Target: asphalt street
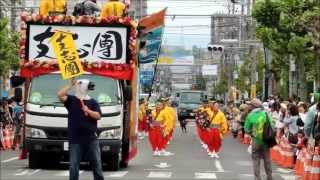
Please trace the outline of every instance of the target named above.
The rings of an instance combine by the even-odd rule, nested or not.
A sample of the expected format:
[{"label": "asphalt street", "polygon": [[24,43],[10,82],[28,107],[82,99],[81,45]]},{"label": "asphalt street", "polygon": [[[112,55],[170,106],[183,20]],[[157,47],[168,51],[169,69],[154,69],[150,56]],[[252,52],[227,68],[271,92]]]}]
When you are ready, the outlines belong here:
[{"label": "asphalt street", "polygon": [[[173,140],[169,146],[168,150],[176,154],[169,157],[153,157],[150,146],[147,139],[139,140],[139,150],[138,154],[132,162],[131,160],[129,167],[116,172],[104,172],[105,179],[128,179],[132,180],[159,179],[180,179],[184,180],[199,179],[243,180],[249,180],[253,179],[252,165],[250,156],[247,151],[247,146],[240,144],[230,136],[226,137],[223,142],[223,147],[218,160],[209,158],[202,148],[196,135],[194,124],[190,123],[188,127],[188,134],[183,134],[178,126],[175,132]],[[62,165],[54,169],[28,169],[27,160],[18,160],[18,151],[7,151],[1,152],[1,163],[0,180],[68,180],[68,165]],[[295,178],[292,171],[273,166],[274,180],[294,180]],[[80,180],[86,180],[93,179],[91,171],[84,169],[80,173]],[[264,174],[262,165],[262,174]]]}]

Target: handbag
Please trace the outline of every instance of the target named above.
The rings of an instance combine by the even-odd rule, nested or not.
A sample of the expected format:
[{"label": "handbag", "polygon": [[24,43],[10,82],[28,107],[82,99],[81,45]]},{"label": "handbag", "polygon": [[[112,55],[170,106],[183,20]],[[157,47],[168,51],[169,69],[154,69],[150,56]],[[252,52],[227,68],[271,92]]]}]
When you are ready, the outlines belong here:
[{"label": "handbag", "polygon": [[269,148],[270,148],[276,145],[277,143],[275,137],[276,139],[276,132],[271,125],[269,117],[266,111],[265,115],[266,113],[266,121],[263,128],[263,140]]},{"label": "handbag", "polygon": [[304,127],[304,123],[301,118],[300,116],[297,120],[296,125],[299,127]]}]

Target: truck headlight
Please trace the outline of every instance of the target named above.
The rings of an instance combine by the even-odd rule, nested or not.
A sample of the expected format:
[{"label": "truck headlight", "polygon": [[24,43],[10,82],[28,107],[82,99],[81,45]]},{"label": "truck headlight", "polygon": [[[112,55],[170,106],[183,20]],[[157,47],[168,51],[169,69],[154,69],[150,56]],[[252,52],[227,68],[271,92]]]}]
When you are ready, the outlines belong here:
[{"label": "truck headlight", "polygon": [[47,136],[43,130],[35,128],[26,127],[26,137],[31,138],[47,138]]},{"label": "truck headlight", "polygon": [[116,129],[112,129],[103,131],[99,134],[99,139],[121,139],[122,135],[122,132],[120,128]]}]

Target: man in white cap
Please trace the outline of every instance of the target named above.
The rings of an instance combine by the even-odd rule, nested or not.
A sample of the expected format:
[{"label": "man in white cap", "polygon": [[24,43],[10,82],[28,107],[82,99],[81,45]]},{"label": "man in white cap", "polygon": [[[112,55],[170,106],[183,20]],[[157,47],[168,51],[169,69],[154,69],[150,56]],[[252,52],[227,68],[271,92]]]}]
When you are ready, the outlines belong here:
[{"label": "man in white cap", "polygon": [[272,180],[272,169],[270,157],[270,150],[266,143],[263,140],[263,132],[264,126],[268,119],[272,126],[272,119],[264,109],[262,103],[259,99],[253,99],[250,103],[251,108],[252,110],[248,115],[245,121],[245,132],[253,137],[252,146],[252,155],[254,174],[254,179],[257,180],[261,180],[260,171],[260,160],[263,159],[264,161],[264,165],[267,176],[267,180]]},{"label": "man in white cap", "polygon": [[[70,158],[69,180],[79,180],[79,168],[82,156],[84,155],[88,155],[90,163],[93,169],[94,180],[104,180],[101,161],[101,154],[99,146],[99,142],[97,139],[97,122],[101,117],[101,112],[100,107],[96,100],[95,100],[88,95],[88,90],[94,90],[94,84],[86,79],[78,80],[72,79],[69,84],[62,88],[57,94],[57,95],[61,102],[63,102],[68,111],[68,121],[69,143],[70,150],[69,154]],[[75,87],[76,95],[69,95],[68,92]]]}]

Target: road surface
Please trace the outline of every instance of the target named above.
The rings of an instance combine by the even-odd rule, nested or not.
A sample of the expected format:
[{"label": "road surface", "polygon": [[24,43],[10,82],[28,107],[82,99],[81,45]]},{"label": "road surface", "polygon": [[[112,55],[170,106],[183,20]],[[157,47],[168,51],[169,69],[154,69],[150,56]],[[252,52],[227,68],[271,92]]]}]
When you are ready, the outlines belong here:
[{"label": "road surface", "polygon": [[[247,151],[247,146],[240,144],[230,136],[226,137],[223,142],[223,147],[218,160],[209,158],[201,147],[196,134],[194,124],[190,123],[188,126],[188,134],[183,134],[178,126],[176,129],[172,143],[168,146],[170,151],[176,154],[169,157],[153,157],[148,141],[145,139],[139,141],[139,152],[136,158],[132,161],[127,169],[123,169],[117,172],[104,172],[105,179],[122,179],[135,180],[158,179],[179,179],[183,180],[200,179],[242,180],[249,180],[253,179],[252,165],[250,157]],[[59,166],[54,169],[28,169],[27,160],[17,160],[18,151],[6,151],[1,153],[1,170],[0,174],[1,180],[68,180],[68,168],[67,164]],[[274,180],[294,180],[295,178],[291,170],[283,169],[273,165]],[[85,168],[80,173],[80,180],[84,180],[93,179],[92,172]]]}]

